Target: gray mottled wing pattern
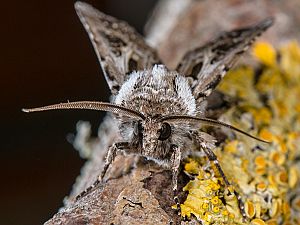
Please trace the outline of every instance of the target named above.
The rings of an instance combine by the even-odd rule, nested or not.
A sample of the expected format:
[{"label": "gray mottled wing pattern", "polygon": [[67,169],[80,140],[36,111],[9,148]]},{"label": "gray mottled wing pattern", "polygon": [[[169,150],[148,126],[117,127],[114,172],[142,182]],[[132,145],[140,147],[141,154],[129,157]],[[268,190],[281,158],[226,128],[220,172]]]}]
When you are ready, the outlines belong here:
[{"label": "gray mottled wing pattern", "polygon": [[206,98],[211,93],[221,80],[226,73],[233,65],[242,53],[244,53],[259,35],[272,25],[273,21],[272,19],[266,19],[256,25],[223,33],[214,40],[203,46],[188,52],[187,53],[177,67],[177,71],[188,78],[190,82],[193,94],[199,103]]},{"label": "gray mottled wing pattern", "polygon": [[118,20],[99,11],[88,4],[81,2],[75,2],[75,8],[77,13],[88,34],[96,52],[106,79],[113,95],[117,93],[129,74],[136,70],[143,70],[149,68],[155,64],[159,63],[159,60],[155,51],[150,47],[146,43],[142,36],[140,35],[131,27],[125,22]]}]

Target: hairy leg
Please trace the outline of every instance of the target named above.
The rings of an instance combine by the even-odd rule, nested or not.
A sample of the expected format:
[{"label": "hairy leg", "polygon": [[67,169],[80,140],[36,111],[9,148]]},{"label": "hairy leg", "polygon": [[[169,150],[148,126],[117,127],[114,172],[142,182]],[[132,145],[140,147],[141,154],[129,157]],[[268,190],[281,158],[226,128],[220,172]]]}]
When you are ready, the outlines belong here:
[{"label": "hairy leg", "polygon": [[[213,162],[219,173],[224,181],[224,182],[228,189],[231,185],[226,176],[220,165],[216,155],[214,153],[211,149],[207,147],[205,140],[201,140],[203,139],[196,133],[194,133],[194,136],[200,146],[201,150],[203,150],[207,157],[208,157],[209,161]],[[234,194],[235,194],[237,198],[240,211],[244,219],[246,219],[246,215],[245,211],[244,204],[240,195],[237,191],[234,190]]]},{"label": "hairy leg", "polygon": [[82,191],[79,195],[76,196],[76,200],[80,199],[88,193],[101,182],[102,182],[107,171],[109,167],[109,166],[114,160],[117,154],[117,152],[123,150],[129,146],[129,143],[125,142],[118,142],[120,143],[115,143],[111,146],[109,148],[106,155],[104,168],[103,169],[100,175],[91,186],[89,186],[86,190]]},{"label": "hairy leg", "polygon": [[172,168],[171,166],[172,172],[172,184],[174,195],[174,200],[176,204],[178,210],[180,210],[180,205],[178,197],[178,183],[177,185],[179,170],[181,159],[181,150],[178,146],[174,145],[172,147],[173,154],[172,152],[171,160]]}]

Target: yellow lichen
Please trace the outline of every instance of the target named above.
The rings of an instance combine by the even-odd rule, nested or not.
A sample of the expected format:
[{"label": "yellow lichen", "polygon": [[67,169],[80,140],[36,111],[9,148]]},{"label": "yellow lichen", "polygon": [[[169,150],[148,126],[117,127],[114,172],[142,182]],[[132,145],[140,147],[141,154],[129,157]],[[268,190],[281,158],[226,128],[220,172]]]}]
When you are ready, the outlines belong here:
[{"label": "yellow lichen", "polygon": [[266,224],[269,225],[278,225],[277,220],[273,219],[266,221]]},{"label": "yellow lichen", "polygon": [[240,143],[236,140],[231,140],[233,141],[230,141],[225,145],[224,150],[228,152],[234,153],[236,152],[238,148],[238,143]]},{"label": "yellow lichen", "polygon": [[297,76],[300,72],[300,63],[299,65],[300,57],[300,48],[297,42],[296,41],[292,41],[286,46],[282,47],[280,51],[281,53],[281,58],[280,65],[283,70],[284,71],[286,76],[292,81],[296,81],[299,82],[299,76]]},{"label": "yellow lichen", "polygon": [[254,225],[266,225],[266,224],[263,220],[259,219],[255,219],[251,221],[251,224]]},{"label": "yellow lichen", "polygon": [[245,212],[248,217],[249,218],[253,218],[255,214],[255,209],[254,204],[250,201],[246,201],[245,204]]},{"label": "yellow lichen", "polygon": [[[239,104],[222,115],[222,119],[263,139],[272,142],[269,146],[241,136],[234,139],[227,140],[220,146],[214,150],[222,167],[232,186],[228,188],[213,165],[208,166],[206,157],[194,157],[188,160],[184,168],[187,173],[196,177],[184,187],[184,191],[188,192],[187,199],[181,206],[181,215],[187,218],[195,217],[205,225],[216,224],[253,224],[258,225],[293,224],[300,224],[300,184],[299,180],[300,168],[298,161],[300,156],[300,48],[296,42],[292,42],[276,51],[269,43],[258,43],[254,46],[253,54],[263,66],[257,71],[249,66],[242,66],[228,73],[219,87],[220,91],[239,100]],[[245,205],[245,212],[249,221],[243,221],[236,196],[235,190],[241,195]]]},{"label": "yellow lichen", "polygon": [[271,208],[269,210],[269,215],[272,219],[273,218],[279,213],[280,207],[280,201],[276,200],[278,199],[273,199],[271,204]]},{"label": "yellow lichen", "polygon": [[290,188],[294,188],[298,181],[298,171],[296,167],[297,166],[292,166],[294,167],[289,168],[289,172],[288,175],[289,173],[288,177],[289,175],[288,183]]},{"label": "yellow lichen", "polygon": [[267,163],[265,159],[262,155],[258,155],[255,159],[255,163],[257,167],[262,168],[264,168],[265,167]]},{"label": "yellow lichen", "polygon": [[261,192],[265,191],[267,187],[268,186],[264,183],[266,182],[259,182],[256,186],[257,190]]},{"label": "yellow lichen", "polygon": [[253,50],[253,54],[263,63],[268,66],[275,66],[276,64],[276,51],[273,47],[273,46],[266,42],[256,42],[258,43],[254,44]]},{"label": "yellow lichen", "polygon": [[185,171],[191,174],[198,174],[199,172],[199,165],[196,161],[192,160],[189,161],[191,162],[186,163],[185,166]]}]

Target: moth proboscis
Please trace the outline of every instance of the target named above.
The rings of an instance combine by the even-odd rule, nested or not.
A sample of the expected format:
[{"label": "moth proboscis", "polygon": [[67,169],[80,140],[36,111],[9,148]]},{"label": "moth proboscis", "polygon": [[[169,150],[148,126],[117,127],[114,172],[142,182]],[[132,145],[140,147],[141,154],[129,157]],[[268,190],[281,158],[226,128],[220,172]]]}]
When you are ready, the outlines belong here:
[{"label": "moth proboscis", "polygon": [[[70,102],[29,109],[23,109],[24,112],[31,112],[61,109],[83,109],[105,111],[114,113],[123,141],[114,144],[108,149],[105,164],[99,180],[96,181],[94,185],[102,181],[109,166],[119,151],[127,153],[140,155],[156,162],[172,171],[172,185],[177,206],[179,207],[177,181],[181,159],[192,153],[195,148],[205,153],[209,160],[214,163],[227,186],[231,185],[223,171],[213,150],[216,140],[208,134],[199,130],[199,124],[217,127],[227,128],[262,142],[266,142],[226,123],[204,117],[205,109],[202,104],[215,88],[242,53],[246,51],[258,36],[274,23],[270,18],[251,26],[223,33],[212,41],[201,47],[192,50],[186,53],[175,70],[170,70],[162,64],[156,53],[134,29],[127,24],[103,13],[83,2],[77,2],[74,7],[88,34],[96,52],[99,61],[109,87],[113,95],[111,103],[89,101]],[[236,193],[240,206],[241,212],[245,218],[243,205],[240,196]]]}]

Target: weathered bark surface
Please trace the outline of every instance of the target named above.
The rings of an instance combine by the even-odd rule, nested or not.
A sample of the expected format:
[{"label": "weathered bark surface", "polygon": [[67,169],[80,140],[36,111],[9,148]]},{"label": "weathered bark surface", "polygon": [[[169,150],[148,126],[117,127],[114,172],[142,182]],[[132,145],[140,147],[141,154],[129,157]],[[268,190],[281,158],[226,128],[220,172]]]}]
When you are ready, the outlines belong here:
[{"label": "weathered bark surface", "polygon": [[[88,130],[81,131],[78,138],[81,139],[80,151],[89,153],[89,158],[82,170],[81,174],[76,181],[70,194],[64,201],[65,206],[45,224],[171,224],[180,224],[180,218],[171,207],[174,203],[171,185],[171,173],[151,163],[140,162],[136,165],[134,156],[118,156],[108,172],[108,181],[95,187],[80,199],[76,200],[76,196],[93,184],[102,170],[104,156],[109,146],[119,138],[112,118],[107,117],[99,130],[99,138],[94,142],[88,142]],[[300,4],[299,0],[278,1],[262,0],[247,1],[237,0],[227,0],[217,1],[205,0],[201,1],[183,0],[168,0],[159,6],[153,19],[148,25],[148,40],[159,50],[159,54],[163,60],[170,68],[174,68],[182,56],[187,50],[204,43],[222,30],[228,30],[258,21],[269,16],[274,16],[276,20],[275,26],[263,37],[275,44],[300,36],[300,29],[293,29],[300,26],[300,15],[298,11]],[[179,177],[180,187],[184,186],[184,174]],[[181,222],[181,224],[196,224],[195,220],[188,222]],[[179,3],[182,7],[178,8]]]},{"label": "weathered bark surface", "polygon": [[[138,224],[169,224],[170,218],[174,217],[174,212],[167,208],[172,204],[172,195],[170,192],[171,188],[169,182],[171,173],[152,167],[141,165],[136,169],[132,170],[129,174],[124,175],[116,179],[112,179],[103,184],[97,186],[85,196],[77,201],[70,203],[67,207],[57,214],[49,221],[45,224]],[[119,157],[112,165],[113,168],[118,167],[124,163],[124,157]],[[157,190],[158,186],[160,190]]]}]

